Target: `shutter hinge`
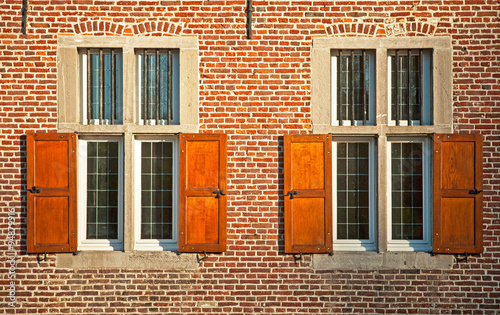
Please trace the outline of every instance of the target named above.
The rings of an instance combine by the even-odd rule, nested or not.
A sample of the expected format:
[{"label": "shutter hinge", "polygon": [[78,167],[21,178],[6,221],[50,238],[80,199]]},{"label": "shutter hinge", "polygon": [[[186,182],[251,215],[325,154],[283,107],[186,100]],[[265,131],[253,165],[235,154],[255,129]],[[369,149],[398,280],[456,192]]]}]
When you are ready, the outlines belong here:
[{"label": "shutter hinge", "polygon": [[469,193],[471,195],[477,195],[483,191],[481,190],[477,190],[477,188],[474,188],[474,190],[469,190],[468,194]]},{"label": "shutter hinge", "polygon": [[199,256],[199,253],[197,253],[197,258],[198,262],[200,262],[207,259],[208,257],[207,253],[206,252],[205,250],[203,253],[204,256],[202,257]]},{"label": "shutter hinge", "polygon": [[28,191],[34,194],[36,193],[40,193],[41,191],[41,190],[36,188],[36,186],[34,186],[30,189],[28,189]]},{"label": "shutter hinge", "polygon": [[291,190],[293,191],[289,191],[285,196],[290,196],[290,199],[294,199],[294,196],[297,195],[297,191]]},{"label": "shutter hinge", "polygon": [[223,197],[225,194],[222,189],[219,189],[212,192],[217,195],[214,197],[216,198],[220,198],[221,194]]},{"label": "shutter hinge", "polygon": [[42,261],[47,261],[47,251],[46,251],[42,254],[44,254],[44,256],[42,259],[40,256],[41,253],[37,253],[37,260],[39,264]]},{"label": "shutter hinge", "polygon": [[294,262],[297,263],[297,261],[303,260],[303,256],[301,251],[299,251],[299,256],[296,256],[296,254],[293,254]]}]

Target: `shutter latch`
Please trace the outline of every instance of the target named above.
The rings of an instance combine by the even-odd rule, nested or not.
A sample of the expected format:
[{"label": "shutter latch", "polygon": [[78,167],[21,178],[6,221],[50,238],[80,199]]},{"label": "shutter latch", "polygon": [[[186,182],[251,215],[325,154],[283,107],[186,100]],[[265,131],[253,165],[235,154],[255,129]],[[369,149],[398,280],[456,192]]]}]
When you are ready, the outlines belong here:
[{"label": "shutter latch", "polygon": [[473,189],[475,190],[469,190],[469,194],[473,195],[477,195],[483,191],[481,190],[477,190],[477,188]]},{"label": "shutter latch", "polygon": [[40,193],[41,191],[41,190],[36,188],[36,186],[34,186],[30,189],[28,189],[28,191],[34,194],[36,193]]},{"label": "shutter latch", "polygon": [[294,190],[290,191],[284,196],[290,196],[290,199],[294,199],[294,196],[297,195],[297,191],[292,191]]},{"label": "shutter latch", "polygon": [[221,194],[222,195],[224,196],[225,194],[222,189],[219,189],[212,192],[217,195],[214,197],[216,198],[220,198]]}]

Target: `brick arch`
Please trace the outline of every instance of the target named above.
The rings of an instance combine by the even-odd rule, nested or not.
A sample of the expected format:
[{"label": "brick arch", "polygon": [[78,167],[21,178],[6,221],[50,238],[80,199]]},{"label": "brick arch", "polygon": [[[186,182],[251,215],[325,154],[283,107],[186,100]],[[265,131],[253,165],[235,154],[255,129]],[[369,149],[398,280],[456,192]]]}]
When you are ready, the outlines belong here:
[{"label": "brick arch", "polygon": [[336,36],[343,37],[347,36],[366,37],[372,37],[376,36],[377,32],[377,24],[371,23],[367,21],[360,19],[344,19],[342,20],[337,20],[335,24],[325,26],[325,30],[328,36]]},{"label": "brick arch", "polygon": [[166,35],[164,34],[173,35],[180,35],[183,30],[183,24],[181,23],[166,22],[162,21],[157,22],[153,21],[144,21],[146,22],[139,23],[133,26],[133,35],[142,35],[146,34],[153,35]]},{"label": "brick arch", "polygon": [[439,19],[421,18],[417,19],[411,18],[405,18],[403,19],[387,19],[384,25],[385,35],[389,37],[402,36],[434,36],[438,28],[439,23]]},{"label": "brick arch", "polygon": [[74,28],[76,34],[101,35],[123,35],[130,32],[129,27],[124,25],[118,24],[114,22],[110,21],[94,20],[88,20],[90,21],[85,21],[78,23],[80,24],[75,24]]}]

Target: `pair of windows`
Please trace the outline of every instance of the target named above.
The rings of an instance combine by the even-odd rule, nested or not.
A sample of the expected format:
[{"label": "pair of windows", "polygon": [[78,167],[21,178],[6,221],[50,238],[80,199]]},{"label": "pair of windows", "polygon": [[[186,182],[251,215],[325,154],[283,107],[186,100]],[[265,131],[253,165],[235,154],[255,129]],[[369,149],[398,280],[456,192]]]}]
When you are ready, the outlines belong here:
[{"label": "pair of windows", "polygon": [[[226,251],[226,136],[221,134],[181,134],[178,139],[173,137],[165,139],[138,137],[130,150],[135,154],[134,165],[127,165],[124,161],[124,147],[122,139],[79,139],[78,144],[76,134],[29,134],[27,138],[28,164],[28,186],[33,187],[28,192],[28,252],[74,252],[78,249],[107,250],[123,249],[124,237],[135,240],[134,250],[177,250],[181,252]],[[134,224],[135,237],[126,234],[124,225]],[[135,198],[123,197],[128,188]],[[134,175],[125,173],[125,169],[133,171]],[[78,177],[76,167],[78,158],[79,168]],[[126,184],[128,177],[133,187]]]},{"label": "pair of windows", "polygon": [[[479,215],[481,203],[476,195],[467,193],[481,186],[480,143],[474,136],[460,145],[468,146],[469,157],[468,172],[477,176],[464,187],[457,183],[452,184],[464,197],[462,211],[467,212],[470,218],[464,221],[468,235],[464,237],[451,233],[446,240],[437,240],[442,230],[454,225],[450,218],[455,216],[451,209],[441,205],[444,199],[439,198],[442,165],[438,159],[439,143],[435,135],[447,133],[453,139],[452,106],[451,42],[449,38],[376,38],[368,40],[361,38],[314,38],[311,53],[311,87],[312,127],[314,135],[285,137],[285,193],[292,197],[285,198],[285,247],[287,252],[330,252],[334,250],[427,251],[443,252],[443,247],[451,252],[479,250],[481,238],[476,232],[482,229]],[[447,159],[456,160],[459,154],[448,152]],[[460,172],[459,168],[446,175],[451,177]],[[455,146],[451,139],[446,145]],[[312,177],[304,182],[303,177]]]},{"label": "pair of windows", "polygon": [[[333,217],[334,221],[333,230],[333,247],[339,250],[376,250],[377,195],[378,177],[377,148],[376,139],[370,138],[362,138],[358,140],[350,138],[333,137],[332,148],[332,167]],[[387,230],[388,242],[393,250],[416,250],[427,251],[431,250],[431,242],[430,215],[432,206],[430,202],[431,194],[430,167],[431,162],[430,141],[425,138],[414,138],[410,140],[401,138],[394,138],[387,142],[387,208],[388,212],[387,221]]]},{"label": "pair of windows", "polygon": [[[29,186],[38,188],[28,193],[28,221],[32,223],[28,233],[29,242],[28,251],[74,252],[78,250],[177,250],[182,252],[225,251],[225,226],[226,156],[226,136],[217,134],[207,135],[198,134],[198,42],[196,37],[180,38],[62,36],[58,38],[58,134],[48,135],[35,134],[27,136]],[[59,153],[56,160],[47,159],[52,151]],[[53,176],[46,177],[44,172],[53,172]],[[54,207],[45,207],[55,201]],[[62,192],[61,198],[53,197]],[[47,234],[48,229],[56,232]]]},{"label": "pair of windows", "polygon": [[[387,50],[388,113],[390,125],[407,126],[431,125],[432,100],[432,49],[401,49]],[[352,126],[375,125],[376,105],[376,87],[375,50],[364,50],[344,49],[342,50],[332,50],[331,59],[332,122],[333,126]],[[379,81],[384,79],[378,77]]]},{"label": "pair of windows", "polygon": [[[124,144],[121,138],[98,139],[79,139],[79,206],[79,249],[98,249],[119,250],[123,249],[123,234],[124,210],[123,199],[125,165],[123,159]],[[173,250],[177,248],[178,170],[178,140],[172,137],[164,137],[156,139],[149,139],[139,138],[135,140],[134,155],[134,211],[135,249]]]},{"label": "pair of windows", "polygon": [[[439,253],[477,253],[482,251],[482,197],[480,193],[482,186],[482,136],[476,135],[436,134],[433,138],[433,155],[429,151],[427,140],[411,141],[394,139],[389,145],[388,160],[387,219],[386,234],[389,250],[432,250]],[[375,223],[384,217],[376,211],[385,211],[379,205],[381,199],[379,185],[383,180],[374,181],[376,167],[373,141],[346,140],[329,135],[289,135],[284,137],[285,223],[285,251],[291,253],[323,253],[335,250],[377,250],[375,230],[381,227]],[[432,162],[433,180],[429,178],[431,173],[429,169]]]},{"label": "pair of windows", "polygon": [[[136,109],[139,114],[139,124],[156,125],[162,125],[179,124],[179,49],[136,49],[137,79],[136,87],[137,91]],[[80,49],[81,68],[82,111],[81,115],[83,124],[106,125],[123,124],[123,58],[121,49],[87,49]]]}]

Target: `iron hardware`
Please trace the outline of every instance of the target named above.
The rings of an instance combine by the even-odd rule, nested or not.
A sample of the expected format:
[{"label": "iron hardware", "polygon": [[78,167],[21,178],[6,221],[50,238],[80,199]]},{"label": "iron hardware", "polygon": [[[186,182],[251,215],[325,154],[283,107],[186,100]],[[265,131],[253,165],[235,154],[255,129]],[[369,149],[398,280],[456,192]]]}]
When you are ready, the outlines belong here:
[{"label": "iron hardware", "polygon": [[207,252],[205,251],[203,252],[204,256],[202,257],[200,257],[199,253],[195,254],[197,255],[197,257],[198,262],[200,262],[207,259],[208,257]]},{"label": "iron hardware", "polygon": [[477,195],[483,191],[481,190],[477,190],[477,188],[473,189],[475,190],[469,190],[469,194],[473,195]]},{"label": "iron hardware", "polygon": [[47,261],[47,251],[46,251],[42,254],[44,255],[43,258],[39,255],[42,253],[37,253],[37,259],[38,263],[42,262],[43,261]]},{"label": "iron hardware", "polygon": [[34,186],[30,189],[28,189],[28,191],[34,194],[36,193],[40,193],[41,191],[41,190],[36,188],[36,186]]},{"label": "iron hardware", "polygon": [[301,251],[299,251],[299,255],[297,258],[296,254],[293,254],[294,262],[297,263],[297,261],[303,260],[303,256]]},{"label": "iron hardware", "polygon": [[225,194],[222,189],[218,190],[220,189],[213,191],[214,194],[216,194],[215,198],[220,198],[221,194],[222,195],[224,196]]},{"label": "iron hardware", "polygon": [[294,199],[294,196],[297,195],[297,192],[292,190],[293,191],[289,191],[285,196],[290,196],[290,199]]}]

